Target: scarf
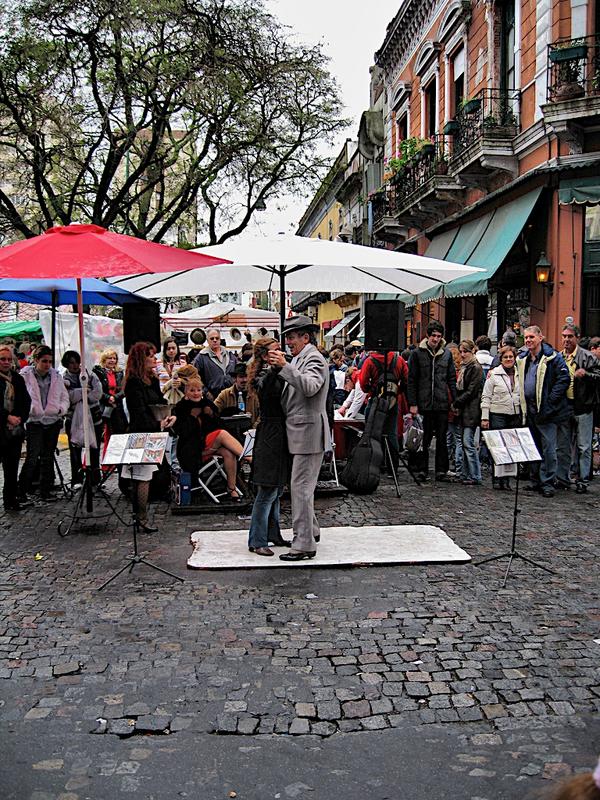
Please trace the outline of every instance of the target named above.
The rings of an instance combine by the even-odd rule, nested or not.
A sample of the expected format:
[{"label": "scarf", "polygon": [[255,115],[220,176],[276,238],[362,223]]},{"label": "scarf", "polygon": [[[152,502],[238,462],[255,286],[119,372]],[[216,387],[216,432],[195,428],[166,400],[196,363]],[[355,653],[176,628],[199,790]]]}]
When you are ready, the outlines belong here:
[{"label": "scarf", "polygon": [[510,382],[511,389],[515,390],[514,389],[515,383],[515,368],[513,365],[513,367],[509,369],[510,368],[503,367],[504,371],[508,377]]},{"label": "scarf", "polygon": [[473,354],[469,354],[463,362],[460,367],[457,379],[457,389],[462,390],[464,389],[464,377],[466,368],[476,360],[475,356]]},{"label": "scarf", "polygon": [[0,378],[5,381],[4,394],[4,410],[11,416],[14,409],[15,395],[14,386],[12,380],[12,373],[10,370],[8,374],[0,373]]}]

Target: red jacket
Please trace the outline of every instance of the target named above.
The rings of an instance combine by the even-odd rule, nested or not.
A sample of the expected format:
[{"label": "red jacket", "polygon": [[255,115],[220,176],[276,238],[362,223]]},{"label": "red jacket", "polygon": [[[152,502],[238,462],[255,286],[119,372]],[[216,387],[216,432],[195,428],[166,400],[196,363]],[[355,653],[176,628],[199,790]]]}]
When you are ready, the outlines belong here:
[{"label": "red jacket", "polygon": [[[387,356],[388,371],[390,369],[396,356],[396,367],[394,371],[394,376],[398,383],[398,432],[400,436],[403,431],[403,417],[408,411],[408,405],[405,392],[408,378],[408,366],[406,362],[398,353],[390,352]],[[380,369],[383,369],[384,357],[382,353],[370,352],[361,369],[359,379],[361,388],[365,391],[370,399],[380,377]],[[380,366],[372,362],[374,358]]]}]

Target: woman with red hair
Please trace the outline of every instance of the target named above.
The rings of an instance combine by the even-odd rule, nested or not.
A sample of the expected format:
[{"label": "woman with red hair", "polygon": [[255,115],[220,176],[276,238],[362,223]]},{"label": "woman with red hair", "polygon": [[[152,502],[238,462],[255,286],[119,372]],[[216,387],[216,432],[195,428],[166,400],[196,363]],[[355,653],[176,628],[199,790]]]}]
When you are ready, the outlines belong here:
[{"label": "woman with red hair", "polygon": [[[129,416],[129,432],[159,432],[172,426],[177,419],[173,416],[168,416],[159,422],[152,411],[152,405],[167,405],[161,391],[159,381],[155,373],[156,361],[156,348],[150,342],[137,342],[130,349],[126,368],[124,392]],[[126,468],[133,482],[136,516],[141,529],[147,533],[157,532],[157,528],[148,524],[147,509],[150,484],[153,472],[158,468],[154,465],[138,464]]]}]

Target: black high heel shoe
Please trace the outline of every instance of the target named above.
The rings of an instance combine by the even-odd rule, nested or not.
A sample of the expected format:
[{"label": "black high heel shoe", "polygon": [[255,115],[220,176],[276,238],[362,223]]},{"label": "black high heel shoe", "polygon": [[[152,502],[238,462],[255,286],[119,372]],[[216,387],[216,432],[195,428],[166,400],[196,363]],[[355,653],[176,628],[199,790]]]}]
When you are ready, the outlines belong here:
[{"label": "black high heel shoe", "polygon": [[242,499],[238,493],[238,491],[236,487],[230,488],[228,485],[227,490],[231,501],[235,503],[241,503]]}]

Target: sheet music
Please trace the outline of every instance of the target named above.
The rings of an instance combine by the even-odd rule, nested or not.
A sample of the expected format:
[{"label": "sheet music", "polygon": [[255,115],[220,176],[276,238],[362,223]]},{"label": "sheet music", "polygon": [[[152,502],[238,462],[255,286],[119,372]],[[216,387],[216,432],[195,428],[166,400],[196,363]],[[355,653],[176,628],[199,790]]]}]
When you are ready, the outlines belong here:
[{"label": "sheet music", "polygon": [[121,464],[161,464],[166,450],[169,433],[148,433],[114,434],[110,439],[102,461],[102,465]]},{"label": "sheet music", "polygon": [[521,463],[541,460],[541,456],[536,446],[529,428],[519,428],[515,429],[508,429],[483,431],[482,435],[496,465]]}]

